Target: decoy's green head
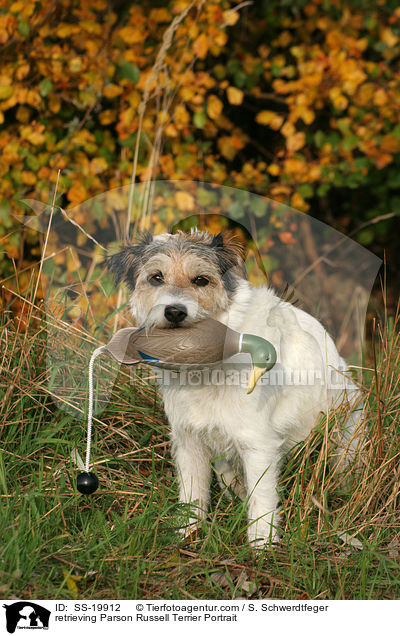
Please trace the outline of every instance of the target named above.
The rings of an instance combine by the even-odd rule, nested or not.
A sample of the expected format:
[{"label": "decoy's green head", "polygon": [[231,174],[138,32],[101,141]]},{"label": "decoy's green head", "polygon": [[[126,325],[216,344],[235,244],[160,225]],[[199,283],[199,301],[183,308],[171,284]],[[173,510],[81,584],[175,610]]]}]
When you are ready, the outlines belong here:
[{"label": "decoy's green head", "polygon": [[273,345],[268,341],[261,337],[249,334],[242,334],[241,351],[250,354],[252,362],[252,368],[248,385],[247,392],[248,394],[252,392],[260,378],[275,365],[277,357],[276,351]]}]

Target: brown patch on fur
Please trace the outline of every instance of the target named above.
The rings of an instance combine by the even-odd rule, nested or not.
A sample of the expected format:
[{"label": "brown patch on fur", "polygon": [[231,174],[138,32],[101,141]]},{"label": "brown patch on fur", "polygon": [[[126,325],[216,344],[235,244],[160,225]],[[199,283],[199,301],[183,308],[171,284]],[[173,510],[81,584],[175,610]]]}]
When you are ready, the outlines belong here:
[{"label": "brown patch on fur", "polygon": [[166,279],[166,283],[168,283],[178,287],[187,287],[190,285],[190,281],[186,271],[185,270],[185,260],[184,256],[180,256],[171,260],[171,268],[168,273]]},{"label": "brown patch on fur", "polygon": [[221,233],[225,247],[235,253],[241,262],[245,259],[246,251],[246,247],[234,233],[229,231],[223,231]]}]

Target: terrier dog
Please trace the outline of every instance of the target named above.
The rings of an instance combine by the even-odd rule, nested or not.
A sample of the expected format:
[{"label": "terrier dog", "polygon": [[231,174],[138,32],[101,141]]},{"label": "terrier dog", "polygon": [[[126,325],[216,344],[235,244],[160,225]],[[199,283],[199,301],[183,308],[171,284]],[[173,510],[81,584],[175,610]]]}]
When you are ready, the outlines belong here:
[{"label": "terrier dog", "polygon": [[[358,420],[356,409],[358,389],[351,380],[346,364],[339,354],[333,341],[319,322],[309,314],[283,301],[268,287],[253,288],[246,279],[242,247],[231,237],[196,230],[189,234],[181,232],[156,236],[144,235],[137,244],[127,246],[108,259],[108,268],[114,273],[117,284],[125,282],[129,287],[131,311],[139,326],[166,328],[178,328],[211,317],[238,331],[261,336],[273,344],[277,352],[277,363],[249,396],[241,383],[216,382],[196,383],[169,382],[161,385],[165,411],[171,427],[172,450],[179,482],[180,502],[197,506],[197,518],[194,514],[183,532],[188,533],[207,513],[213,459],[218,458],[214,465],[221,485],[235,489],[235,474],[243,476],[248,504],[248,539],[258,550],[278,537],[277,511],[279,500],[277,489],[280,459],[293,445],[306,438],[316,423],[320,413],[346,399],[350,405],[343,428],[343,455],[347,457],[354,451],[354,435]],[[338,370],[334,384],[330,378],[332,370]],[[242,356],[240,369],[248,362]]]}]

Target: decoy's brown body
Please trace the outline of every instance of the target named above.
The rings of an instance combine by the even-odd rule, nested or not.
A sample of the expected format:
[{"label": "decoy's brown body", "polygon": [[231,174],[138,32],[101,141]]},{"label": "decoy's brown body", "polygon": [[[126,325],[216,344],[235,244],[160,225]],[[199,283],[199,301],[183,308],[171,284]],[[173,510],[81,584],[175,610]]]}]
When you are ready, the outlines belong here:
[{"label": "decoy's brown body", "polygon": [[104,348],[119,362],[125,364],[135,364],[141,362],[145,362],[149,364],[175,366],[185,365],[195,366],[215,363],[230,357],[238,352],[239,346],[240,334],[221,323],[212,319],[207,319],[191,326],[172,329],[154,329],[147,333],[145,329],[126,328],[118,331]]},{"label": "decoy's brown body", "polygon": [[183,327],[172,329],[154,329],[148,334],[144,328],[137,329],[127,328],[119,330],[104,348],[119,362],[125,364],[135,364],[141,362],[174,370],[184,368],[197,368],[220,362],[238,353],[247,353],[251,355],[252,367],[248,388],[248,394],[252,391],[262,375],[273,367],[276,361],[276,352],[272,344],[261,337],[250,334],[236,332],[225,325],[213,319],[206,319],[188,327]]}]

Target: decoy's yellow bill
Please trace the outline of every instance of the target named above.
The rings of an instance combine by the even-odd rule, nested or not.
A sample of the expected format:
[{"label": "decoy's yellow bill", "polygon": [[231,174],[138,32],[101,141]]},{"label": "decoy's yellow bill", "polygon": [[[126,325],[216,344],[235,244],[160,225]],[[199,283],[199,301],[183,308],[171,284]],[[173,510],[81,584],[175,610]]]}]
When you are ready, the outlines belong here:
[{"label": "decoy's yellow bill", "polygon": [[265,373],[266,369],[262,367],[254,366],[253,367],[250,376],[247,389],[247,394],[250,394],[254,389],[257,383],[264,373]]}]

